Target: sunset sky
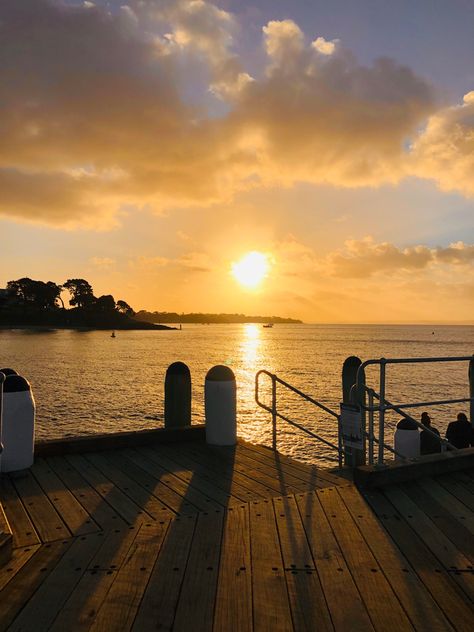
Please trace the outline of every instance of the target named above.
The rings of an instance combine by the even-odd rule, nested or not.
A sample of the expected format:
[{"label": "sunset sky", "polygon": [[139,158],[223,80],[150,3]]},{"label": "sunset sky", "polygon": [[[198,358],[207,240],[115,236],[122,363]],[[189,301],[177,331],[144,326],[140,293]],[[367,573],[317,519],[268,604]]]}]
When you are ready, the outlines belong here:
[{"label": "sunset sky", "polygon": [[[139,310],[224,312],[289,316],[313,322],[474,322],[474,0],[257,0],[253,1],[155,0],[104,1],[0,0],[0,285],[23,276],[60,283],[71,277],[87,278],[96,294],[111,293]],[[259,283],[242,283],[231,270],[250,251],[267,262]]]}]

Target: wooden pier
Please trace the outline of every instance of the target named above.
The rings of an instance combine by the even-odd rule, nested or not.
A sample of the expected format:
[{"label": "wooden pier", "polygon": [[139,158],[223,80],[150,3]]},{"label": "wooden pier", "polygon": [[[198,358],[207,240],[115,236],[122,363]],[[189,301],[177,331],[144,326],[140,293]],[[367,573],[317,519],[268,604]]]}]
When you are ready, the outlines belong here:
[{"label": "wooden pier", "polygon": [[158,444],[38,458],[30,470],[0,477],[0,501],[6,517],[2,532],[11,529],[12,556],[0,566],[0,630],[16,631],[134,630],[217,631],[306,631],[471,630],[474,624],[474,468],[362,492],[349,481],[329,471],[305,465],[265,448],[239,442],[236,448],[213,448],[198,440],[167,445]]}]

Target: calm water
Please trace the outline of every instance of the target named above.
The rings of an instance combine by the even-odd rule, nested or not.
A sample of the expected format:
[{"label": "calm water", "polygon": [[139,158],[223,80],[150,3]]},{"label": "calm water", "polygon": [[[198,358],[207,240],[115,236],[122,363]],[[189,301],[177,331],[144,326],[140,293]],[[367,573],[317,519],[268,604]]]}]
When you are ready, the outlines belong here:
[{"label": "calm water", "polygon": [[[13,367],[31,382],[37,405],[37,438],[50,438],[156,427],[163,424],[163,385],[166,368],[176,360],[184,361],[190,367],[193,383],[193,422],[202,422],[204,381],[207,372],[214,364],[227,364],[235,371],[238,389],[238,433],[243,439],[269,444],[271,440],[271,420],[269,414],[256,406],[254,399],[254,379],[257,369],[268,369],[337,411],[340,398],[340,374],[343,361],[349,355],[357,355],[364,360],[372,358],[470,355],[474,350],[474,326],[436,326],[412,326],[278,325],[271,329],[247,325],[185,325],[182,331],[119,331],[114,340],[107,331],[80,332],[59,330],[43,333],[19,331],[0,331],[0,365]],[[416,365],[409,367],[389,367],[387,397],[394,402],[468,396],[466,364],[446,365]],[[279,393],[278,399],[282,412],[329,438],[335,437],[334,421],[302,401]],[[329,453],[283,423],[280,427],[279,446],[282,451],[312,462]],[[433,424],[443,431],[460,407],[432,409]],[[375,370],[368,374],[367,381],[377,387]]]}]

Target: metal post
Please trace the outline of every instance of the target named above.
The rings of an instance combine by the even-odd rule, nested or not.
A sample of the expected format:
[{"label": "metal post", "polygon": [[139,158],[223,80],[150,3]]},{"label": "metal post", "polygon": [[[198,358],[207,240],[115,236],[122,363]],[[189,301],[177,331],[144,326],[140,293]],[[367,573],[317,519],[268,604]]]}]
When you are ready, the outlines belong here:
[{"label": "metal post", "polygon": [[474,354],[469,363],[468,375],[469,379],[469,395],[471,399],[470,404],[470,416],[471,424],[474,428]]},{"label": "metal post", "polygon": [[0,456],[3,451],[2,434],[2,418],[3,398],[3,383],[5,379],[5,375],[1,372],[0,373]]},{"label": "metal post", "polygon": [[379,392],[380,396],[379,405],[379,435],[378,458],[378,465],[383,465],[384,457],[384,434],[385,412],[385,391],[386,369],[386,362],[385,358],[380,358],[380,385]]},{"label": "metal post", "polygon": [[276,377],[272,374],[272,442],[273,450],[277,450],[277,412],[276,389]]},{"label": "metal post", "polygon": [[374,397],[372,389],[368,389],[368,403],[369,407],[368,420],[368,432],[369,436],[368,449],[368,455],[369,465],[373,465],[374,457],[374,442],[373,438],[374,426],[374,411],[372,410],[374,402]]}]

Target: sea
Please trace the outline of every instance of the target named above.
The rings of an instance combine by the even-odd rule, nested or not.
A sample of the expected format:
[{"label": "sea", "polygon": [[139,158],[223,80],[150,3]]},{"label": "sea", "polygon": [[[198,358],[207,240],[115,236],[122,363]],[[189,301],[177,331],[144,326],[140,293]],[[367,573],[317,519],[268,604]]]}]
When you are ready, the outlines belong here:
[{"label": "sea", "polygon": [[[344,360],[352,354],[362,359],[464,356],[474,353],[474,326],[279,324],[267,329],[260,324],[185,324],[181,330],[146,331],[117,331],[114,339],[110,331],[38,330],[0,330],[0,367],[12,367],[30,382],[36,403],[36,438],[49,439],[163,427],[164,382],[167,366],[176,361],[185,362],[191,370],[193,399],[192,408],[193,423],[204,423],[204,388],[206,373],[215,365],[228,365],[235,373],[237,388],[238,436],[248,441],[271,446],[272,429],[271,415],[256,404],[255,397],[255,374],[262,369],[266,369],[338,413],[342,394],[341,373]],[[386,396],[392,404],[469,397],[467,363],[454,362],[441,364],[404,364],[388,366]],[[333,418],[279,384],[277,392],[278,412],[329,441],[337,442],[337,426]],[[281,419],[278,424],[278,450],[303,461],[329,466],[335,456],[334,451]],[[414,409],[411,413],[418,418],[424,408],[429,411],[433,424],[442,434],[460,409],[468,412],[467,403]],[[378,391],[379,369],[375,365],[367,369],[367,384]],[[270,405],[271,382],[263,375],[261,379],[261,400]],[[399,417],[391,412],[387,419],[387,436],[391,435]]]}]

